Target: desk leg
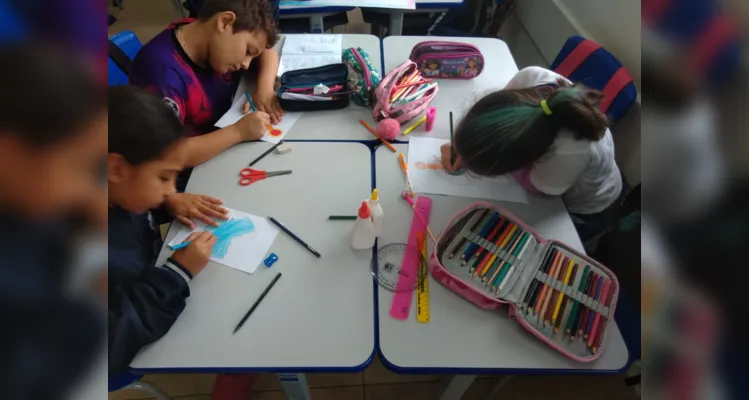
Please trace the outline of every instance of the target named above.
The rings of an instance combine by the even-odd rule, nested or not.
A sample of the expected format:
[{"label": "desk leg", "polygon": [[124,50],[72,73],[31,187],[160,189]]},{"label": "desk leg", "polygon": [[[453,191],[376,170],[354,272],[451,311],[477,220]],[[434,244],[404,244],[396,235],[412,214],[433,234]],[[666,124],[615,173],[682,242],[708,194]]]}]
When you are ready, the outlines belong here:
[{"label": "desk leg", "polygon": [[510,380],[515,376],[508,375],[501,378],[495,386],[487,398],[489,400],[490,400],[494,399],[497,394],[502,387]]},{"label": "desk leg", "polygon": [[439,400],[460,400],[464,394],[471,385],[475,379],[477,375],[455,375],[447,379],[447,380],[439,398]]},{"label": "desk leg", "polygon": [[390,24],[388,32],[388,36],[401,36],[403,27],[404,16],[404,12],[401,10],[390,10]]},{"label": "desk leg", "polygon": [[323,33],[324,31],[323,19],[322,15],[312,15],[314,16],[310,16],[310,32],[313,33]]},{"label": "desk leg", "polygon": [[287,373],[279,373],[277,375],[279,380],[288,400],[311,400],[305,374]]}]

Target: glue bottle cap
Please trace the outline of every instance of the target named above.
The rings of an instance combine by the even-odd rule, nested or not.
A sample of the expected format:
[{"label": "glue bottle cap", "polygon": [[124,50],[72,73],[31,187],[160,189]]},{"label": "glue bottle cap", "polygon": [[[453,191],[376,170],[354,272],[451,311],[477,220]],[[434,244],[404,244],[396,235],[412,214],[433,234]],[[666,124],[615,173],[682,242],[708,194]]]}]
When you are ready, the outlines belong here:
[{"label": "glue bottle cap", "polygon": [[371,195],[371,200],[376,201],[378,201],[379,197],[378,193],[378,189],[374,188]]},{"label": "glue bottle cap", "polygon": [[361,219],[367,219],[370,217],[370,213],[369,208],[366,201],[361,203],[362,204],[358,212],[358,217]]}]

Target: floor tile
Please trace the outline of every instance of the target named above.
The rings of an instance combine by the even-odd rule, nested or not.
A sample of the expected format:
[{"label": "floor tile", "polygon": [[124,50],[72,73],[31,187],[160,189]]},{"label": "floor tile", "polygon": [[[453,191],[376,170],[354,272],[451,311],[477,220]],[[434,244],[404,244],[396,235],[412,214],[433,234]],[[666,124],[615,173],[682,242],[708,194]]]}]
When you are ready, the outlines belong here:
[{"label": "floor tile", "polygon": [[[215,378],[215,374],[153,374],[144,376],[141,380],[153,383],[166,393],[173,397],[192,395],[205,395],[210,394],[213,384]],[[109,400],[121,400],[142,399],[150,397],[148,392],[137,390],[120,390],[109,394]]]},{"label": "floor tile", "polygon": [[392,400],[397,399],[420,400],[432,400],[436,399],[442,387],[442,382],[410,382],[406,383],[397,383],[368,385],[364,387],[365,393],[364,400]]},{"label": "floor tile", "polygon": [[364,397],[364,386],[352,386],[350,387],[327,388],[311,389],[310,392],[311,397],[315,400],[362,400]]},{"label": "floor tile", "polygon": [[603,376],[599,377],[589,376],[525,376],[514,378],[499,390],[494,399],[500,400],[519,400],[552,398],[556,400],[597,400],[601,399],[612,400],[635,400],[634,392],[624,384],[623,378],[616,376]]},{"label": "floor tile", "polygon": [[317,374],[306,374],[309,388],[328,387],[357,386],[364,385],[363,373],[319,373]]},{"label": "floor tile", "polygon": [[277,391],[282,389],[277,377],[275,374],[267,373],[262,373],[258,378],[253,388],[253,392],[272,391]]},{"label": "floor tile", "polygon": [[442,379],[442,375],[403,374],[397,374],[388,370],[385,366],[383,366],[377,355],[376,355],[372,362],[364,372],[364,383],[368,385],[371,384],[394,383],[411,382],[424,382],[437,381]]}]

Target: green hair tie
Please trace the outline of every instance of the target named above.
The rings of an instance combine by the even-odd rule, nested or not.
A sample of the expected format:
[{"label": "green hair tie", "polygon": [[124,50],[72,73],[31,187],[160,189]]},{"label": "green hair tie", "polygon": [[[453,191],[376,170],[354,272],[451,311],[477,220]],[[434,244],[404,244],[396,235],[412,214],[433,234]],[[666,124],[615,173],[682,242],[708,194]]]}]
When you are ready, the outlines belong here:
[{"label": "green hair tie", "polygon": [[546,115],[552,115],[552,112],[548,106],[546,100],[542,100],[540,104],[541,107]]}]

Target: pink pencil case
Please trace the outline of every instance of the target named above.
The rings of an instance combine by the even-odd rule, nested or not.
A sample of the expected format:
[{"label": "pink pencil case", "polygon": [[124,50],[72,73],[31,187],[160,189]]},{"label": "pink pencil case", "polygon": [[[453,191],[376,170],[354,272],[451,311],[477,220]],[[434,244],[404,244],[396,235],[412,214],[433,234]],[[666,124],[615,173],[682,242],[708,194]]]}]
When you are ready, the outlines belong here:
[{"label": "pink pencil case", "polygon": [[[542,238],[526,224],[501,207],[485,202],[477,202],[460,211],[447,225],[439,237],[429,263],[430,272],[435,280],[482,309],[493,310],[507,304],[509,316],[541,341],[565,356],[578,362],[592,362],[604,352],[605,340],[611,326],[619,290],[618,279],[609,269],[585,255],[558,241]],[[464,254],[468,261],[463,264]]]},{"label": "pink pencil case", "polygon": [[398,83],[404,77],[408,77],[415,73],[418,73],[416,64],[407,59],[403,64],[388,72],[376,88],[374,94],[374,98],[375,102],[372,115],[377,122],[387,118],[392,118],[397,120],[400,124],[404,124],[414,119],[427,109],[439,90],[438,86],[436,85],[427,91],[419,98],[403,104],[397,101],[395,102],[391,101],[392,95],[397,92]]},{"label": "pink pencil case", "polygon": [[482,71],[485,64],[483,56],[477,47],[471,44],[445,41],[426,41],[419,43],[413,47],[409,58],[416,63],[423,76],[429,78],[456,79],[472,79],[478,76]]}]

